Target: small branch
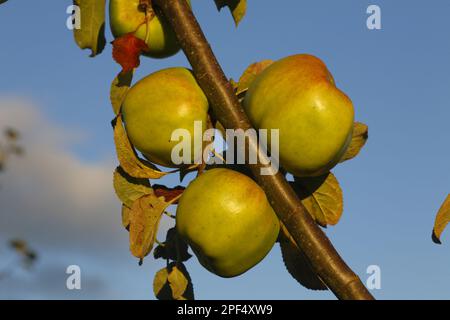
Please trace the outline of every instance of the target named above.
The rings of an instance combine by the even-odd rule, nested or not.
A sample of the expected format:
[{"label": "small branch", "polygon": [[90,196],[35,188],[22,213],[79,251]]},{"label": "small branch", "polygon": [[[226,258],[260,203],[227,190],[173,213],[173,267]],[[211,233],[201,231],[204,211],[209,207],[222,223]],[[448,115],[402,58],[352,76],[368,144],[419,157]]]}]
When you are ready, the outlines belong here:
[{"label": "small branch", "polygon": [[[258,182],[264,190],[272,206],[298,245],[304,252],[310,261],[314,270],[339,299],[374,299],[354,272],[349,268],[336,251],[327,237],[315,223],[298,198],[282,174],[260,176],[261,163],[249,166]],[[214,55],[193,13],[185,0],[153,0],[153,4],[160,7],[174,29],[180,44],[193,69],[194,75],[208,98],[215,116],[225,128],[248,130],[251,125],[238,100],[231,86]],[[258,146],[258,142],[252,138],[248,140],[247,148],[253,152],[257,152],[258,156],[262,163],[269,163],[267,156]]]}]

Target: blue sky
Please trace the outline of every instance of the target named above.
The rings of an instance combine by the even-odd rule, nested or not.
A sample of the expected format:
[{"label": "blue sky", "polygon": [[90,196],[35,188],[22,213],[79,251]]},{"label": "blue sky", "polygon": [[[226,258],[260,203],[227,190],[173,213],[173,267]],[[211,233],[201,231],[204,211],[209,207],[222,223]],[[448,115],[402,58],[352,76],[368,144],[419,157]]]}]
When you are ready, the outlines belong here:
[{"label": "blue sky", "polygon": [[[345,203],[344,215],[338,226],[329,228],[327,233],[350,266],[365,282],[367,266],[379,265],[382,273],[382,289],[372,291],[377,298],[449,299],[450,295],[450,252],[448,235],[444,234],[442,247],[432,244],[430,237],[435,212],[450,190],[450,151],[448,147],[450,110],[450,48],[448,18],[450,1],[436,0],[431,4],[417,1],[318,0],[314,1],[283,0],[276,3],[268,0],[249,1],[248,13],[239,28],[235,28],[228,12],[217,13],[213,1],[193,0],[193,8],[227,76],[237,79],[248,64],[263,59],[278,59],[291,54],[306,53],[317,55],[326,62],[338,85],[354,102],[357,120],[367,123],[370,129],[369,143],[359,157],[334,169],[344,191]],[[0,124],[13,123],[23,126],[25,147],[43,164],[37,169],[29,158],[15,161],[6,175],[0,176],[0,183],[4,181],[0,195],[0,241],[18,235],[28,239],[43,254],[33,273],[17,271],[12,279],[0,284],[0,298],[153,298],[151,286],[153,274],[163,264],[149,260],[140,268],[128,252],[126,232],[120,228],[119,204],[114,198],[109,178],[116,164],[110,124],[113,114],[108,100],[110,83],[120,68],[111,60],[111,45],[95,60],[75,46],[71,32],[65,28],[67,7],[72,1],[29,1],[11,0],[0,7],[1,70],[0,85]],[[202,269],[193,257],[187,265],[193,279],[197,298],[251,298],[298,299],[333,298],[332,294],[307,291],[289,277],[280,259],[279,248],[275,246],[268,258],[243,276],[230,280],[220,279]],[[142,59],[136,79],[164,67],[189,65],[181,53],[166,60]],[[80,264],[86,284],[80,292],[65,290],[65,268],[70,264]],[[371,4],[380,5],[382,14],[382,30],[370,31],[366,28],[366,9]],[[59,165],[58,173],[46,162]],[[41,209],[42,217],[32,210]]]}]

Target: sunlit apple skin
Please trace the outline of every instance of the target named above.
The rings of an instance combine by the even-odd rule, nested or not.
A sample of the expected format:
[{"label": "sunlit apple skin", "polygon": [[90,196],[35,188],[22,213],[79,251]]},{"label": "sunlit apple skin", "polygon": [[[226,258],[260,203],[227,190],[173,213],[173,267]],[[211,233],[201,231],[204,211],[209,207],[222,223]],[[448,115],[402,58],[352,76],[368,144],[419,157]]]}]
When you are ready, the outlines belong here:
[{"label": "sunlit apple skin", "polygon": [[336,165],[344,154],[351,140],[354,120],[354,110],[351,100],[341,91],[336,87],[332,76],[323,62],[314,56],[304,54],[290,56],[274,63],[261,73],[250,86],[244,101],[244,108],[254,126],[260,129],[279,129],[280,139],[279,146],[280,150],[280,163],[286,170],[296,176],[316,176],[324,174]]},{"label": "sunlit apple skin", "polygon": [[139,0],[110,0],[109,10],[111,31],[116,38],[126,34],[135,32],[135,36],[145,41],[150,50],[143,53],[146,55],[155,58],[164,58],[173,55],[178,52],[180,48],[174,32],[167,19],[158,12],[155,12],[156,16],[152,19],[148,25],[149,34],[146,39],[147,24],[145,23],[145,13],[138,10]]},{"label": "sunlit apple skin", "polygon": [[[137,82],[128,92],[121,109],[128,137],[133,145],[147,158],[154,163],[167,167],[176,167],[181,166],[171,161],[172,148],[181,141],[171,141],[173,130],[180,129],[186,129],[191,135],[191,164],[200,159],[194,159],[194,154],[201,154],[201,143],[194,144],[194,141],[202,141],[202,134],[206,128],[208,113],[208,101],[191,72],[184,68],[178,67],[161,70],[150,75]],[[194,130],[194,121],[202,121],[202,130]]]},{"label": "sunlit apple skin", "polygon": [[176,227],[179,234],[191,247],[201,264],[211,272],[222,277],[232,277],[242,274],[257,264],[266,256],[273,246],[279,233],[279,220],[270,205],[263,190],[251,179],[245,175],[229,169],[216,168],[205,172],[190,183],[180,199],[176,216]]}]

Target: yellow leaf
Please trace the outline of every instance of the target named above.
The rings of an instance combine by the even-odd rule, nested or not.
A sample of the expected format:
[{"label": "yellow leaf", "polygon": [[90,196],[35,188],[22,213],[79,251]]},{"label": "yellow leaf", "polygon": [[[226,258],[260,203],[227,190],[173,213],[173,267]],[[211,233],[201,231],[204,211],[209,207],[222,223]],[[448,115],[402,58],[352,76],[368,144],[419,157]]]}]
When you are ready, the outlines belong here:
[{"label": "yellow leaf", "polygon": [[116,76],[111,85],[110,94],[110,99],[112,106],[115,115],[119,114],[123,102],[126,96],[131,85],[132,80],[133,76],[133,70],[125,73],[121,72]]},{"label": "yellow leaf", "polygon": [[340,161],[341,163],[345,161],[349,160],[357,156],[367,141],[368,137],[368,126],[364,124],[359,122],[355,122],[354,125],[352,139],[350,144],[343,157]]},{"label": "yellow leaf", "polygon": [[293,278],[297,280],[302,285],[308,289],[315,290],[327,290],[326,286],[320,278],[320,277],[315,274],[306,256],[303,252],[297,245],[285,226],[280,221],[281,231],[279,237],[279,241],[283,260],[286,268]]},{"label": "yellow leaf", "polygon": [[144,196],[136,200],[130,209],[129,215],[130,249],[131,253],[136,257],[142,259],[149,254],[153,247],[158,229],[160,219],[166,208],[171,204],[166,202],[165,202],[163,197],[156,197],[153,192],[152,193]]},{"label": "yellow leaf", "polygon": [[105,33],[105,8],[106,0],[75,0],[72,2],[80,8],[80,20],[81,24],[79,29],[74,28],[74,35],[77,45],[82,49],[91,49],[91,58],[102,52],[106,44]]},{"label": "yellow leaf", "polygon": [[135,178],[128,175],[120,166],[116,168],[113,177],[113,183],[116,194],[118,197],[126,206],[130,208],[134,202],[134,201],[147,194],[150,194],[152,191],[149,180],[145,178]]},{"label": "yellow leaf", "polygon": [[244,72],[240,78],[238,83],[237,85],[236,94],[239,95],[247,91],[249,87],[256,77],[258,75],[274,62],[271,60],[262,60],[264,61],[254,63],[249,66]]},{"label": "yellow leaf", "polygon": [[153,285],[153,290],[156,297],[160,300],[193,300],[194,296],[193,287],[191,279],[184,265],[185,264],[172,262],[167,267],[160,270],[155,274]]},{"label": "yellow leaf", "polygon": [[450,221],[450,194],[449,194],[442,205],[441,206],[437,214],[433,230],[433,235],[432,237],[434,242],[438,244],[441,244],[440,238],[443,232]]},{"label": "yellow leaf", "polygon": [[116,149],[117,156],[121,166],[131,177],[139,178],[158,179],[165,175],[170,172],[163,172],[159,171],[156,167],[147,161],[138,158],[136,152],[130,142],[123,126],[122,118],[120,113],[113,122],[114,134],[114,138]]},{"label": "yellow leaf", "polygon": [[246,14],[247,4],[247,0],[215,0],[216,5],[219,11],[223,6],[228,6],[231,12],[236,25],[237,26],[245,15]]},{"label": "yellow leaf", "polygon": [[329,172],[326,176],[302,178],[295,177],[294,187],[298,193],[302,203],[318,224],[324,227],[328,225],[334,225],[338,223],[343,212],[343,195],[339,183],[333,174]]},{"label": "yellow leaf", "polygon": [[176,265],[172,268],[172,269],[168,276],[168,281],[172,291],[172,297],[177,300],[180,299],[186,290],[188,286],[188,280],[183,272],[178,269]]},{"label": "yellow leaf", "polygon": [[169,273],[167,268],[163,268],[156,273],[153,282],[153,289],[155,297],[156,297],[160,300],[169,300],[172,298],[170,286],[168,282],[168,275]]},{"label": "yellow leaf", "polygon": [[130,220],[130,213],[131,209],[125,205],[123,203],[122,208],[122,224],[125,229],[129,230]]}]

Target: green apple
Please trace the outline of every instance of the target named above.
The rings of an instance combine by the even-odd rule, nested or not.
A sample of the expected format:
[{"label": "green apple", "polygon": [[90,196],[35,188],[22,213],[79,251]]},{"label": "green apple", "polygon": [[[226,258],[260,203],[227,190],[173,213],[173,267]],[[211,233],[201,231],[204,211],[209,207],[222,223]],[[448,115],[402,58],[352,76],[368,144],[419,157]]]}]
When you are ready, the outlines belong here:
[{"label": "green apple", "polygon": [[[154,163],[168,167],[176,167],[181,166],[172,160],[172,149],[181,142],[172,140],[172,135],[176,129],[184,129],[189,133],[191,153],[191,163],[200,160],[193,157],[201,154],[202,144],[194,141],[201,141],[205,130],[208,116],[208,100],[194,78],[191,71],[180,67],[161,70],[149,75],[132,86],[125,97],[121,110],[124,120],[127,134],[132,144],[148,159]],[[195,130],[194,121],[201,121],[201,130]]]},{"label": "green apple", "polygon": [[155,10],[155,16],[147,25],[145,12],[139,9],[140,0],[110,0],[109,10],[111,31],[116,38],[124,35],[128,33],[134,33],[135,36],[145,41],[150,51],[143,52],[145,55],[156,58],[162,58],[170,56],[178,52],[180,48],[174,32],[166,18]]},{"label": "green apple", "polygon": [[279,221],[268,201],[264,192],[257,183],[244,174],[229,169],[217,168],[205,172],[190,183],[180,199],[176,215],[176,227],[179,234],[191,247],[201,264],[210,271],[222,277],[232,277],[242,274],[260,262],[272,248],[277,238],[279,231]]},{"label": "green apple", "polygon": [[351,140],[354,120],[354,110],[351,100],[341,91],[336,87],[332,76],[323,62],[314,56],[302,54],[290,56],[275,62],[262,72],[251,84],[244,101],[244,108],[254,126],[260,129],[279,129],[280,139],[279,143],[280,165],[295,176],[316,176],[324,174],[336,165],[344,154]]}]

